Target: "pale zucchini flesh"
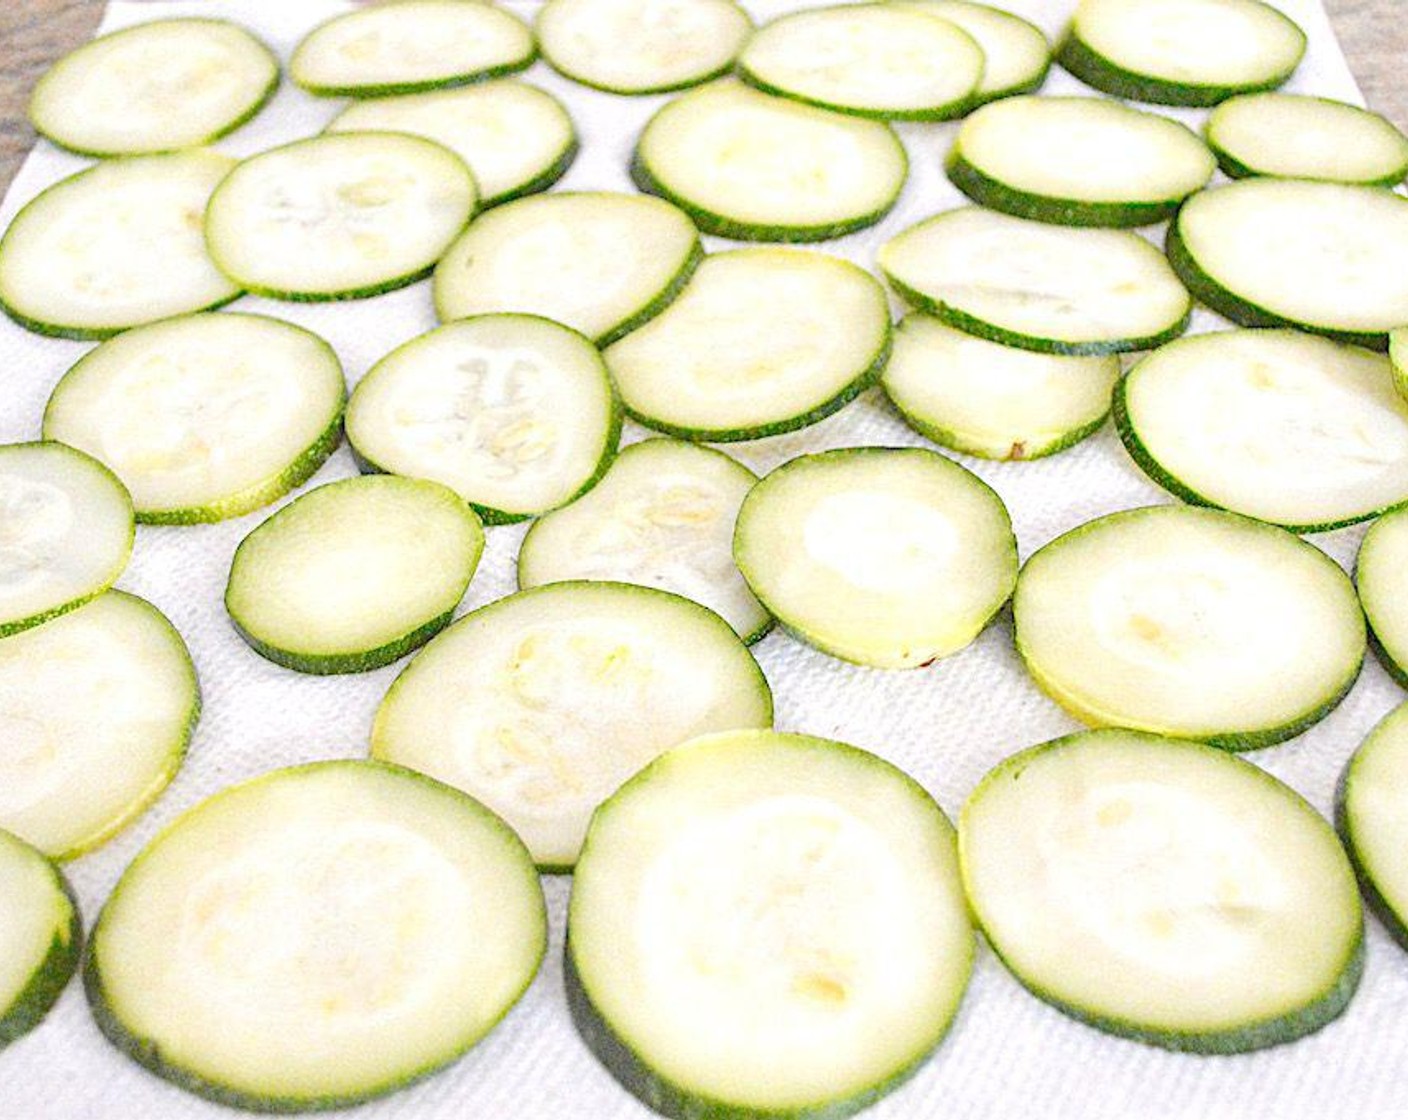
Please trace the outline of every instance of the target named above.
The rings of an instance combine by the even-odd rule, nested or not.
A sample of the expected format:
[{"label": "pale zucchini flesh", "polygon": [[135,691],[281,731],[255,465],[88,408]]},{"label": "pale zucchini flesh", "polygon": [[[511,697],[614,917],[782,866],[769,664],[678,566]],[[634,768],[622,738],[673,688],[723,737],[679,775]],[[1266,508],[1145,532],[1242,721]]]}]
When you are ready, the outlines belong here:
[{"label": "pale zucchini flesh", "polygon": [[973,101],[978,104],[999,98],[1034,91],[1044,82],[1051,60],[1051,44],[1040,29],[1021,17],[997,7],[965,0],[890,0],[894,4],[915,9],[953,23],[973,38],[984,54],[984,66],[981,80],[973,95]]},{"label": "pale zucchini flesh", "polygon": [[1336,823],[1369,905],[1398,944],[1408,950],[1408,865],[1402,855],[1408,848],[1408,705],[1400,705],[1375,725],[1345,766],[1336,796]]},{"label": "pale zucchini flesh", "polygon": [[1401,686],[1408,688],[1408,512],[1402,509],[1385,514],[1371,526],[1360,547],[1355,572],[1355,582],[1376,651],[1385,668]]},{"label": "pale zucchini flesh", "polygon": [[38,1026],[63,991],[79,963],[82,944],[82,922],[71,888],[60,871],[39,850],[0,828],[0,1049]]}]

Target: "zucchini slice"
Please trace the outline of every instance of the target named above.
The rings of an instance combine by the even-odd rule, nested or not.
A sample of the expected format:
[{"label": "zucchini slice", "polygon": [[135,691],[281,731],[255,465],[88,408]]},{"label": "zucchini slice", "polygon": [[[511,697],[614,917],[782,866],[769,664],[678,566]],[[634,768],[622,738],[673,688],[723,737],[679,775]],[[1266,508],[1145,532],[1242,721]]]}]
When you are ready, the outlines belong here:
[{"label": "zucchini slice", "polygon": [[1216,169],[1216,159],[1195,133],[1177,121],[1100,98],[1026,96],[1010,98],[984,106],[965,120],[946,161],[946,171],[953,184],[980,205],[1025,218],[1065,225],[1112,227],[1141,226],[1171,218],[1184,198],[1205,186]]},{"label": "zucchini slice", "polygon": [[1354,579],[1378,657],[1390,675],[1403,687],[1408,688],[1408,510],[1401,509],[1385,515],[1370,527],[1361,544]]},{"label": "zucchini slice", "polygon": [[1286,330],[1235,330],[1187,337],[1166,345],[1134,366],[1115,391],[1115,424],[1133,460],[1157,483],[1185,501],[1228,509],[1303,533],[1323,531],[1361,521],[1408,500],[1408,403],[1395,390],[1389,362],[1384,356],[1299,332]]},{"label": "zucchini slice", "polygon": [[907,175],[907,156],[897,136],[885,122],[859,119],[764,93],[730,79],[721,79],[675,98],[655,113],[641,132],[631,171],[639,188],[672,201],[688,213],[704,232],[740,240],[811,241],[830,239],[876,224],[894,206]]},{"label": "zucchini slice", "polygon": [[441,322],[493,312],[523,312],[551,319],[577,330],[603,347],[651,318],[672,301],[703,255],[697,229],[684,212],[659,199],[607,192],[562,192],[519,199],[482,215],[447,251],[434,273],[434,302]]},{"label": "zucchini slice", "polygon": [[908,315],[896,329],[893,349],[882,376],[881,386],[909,425],[928,438],[955,451],[997,460],[1027,460],[1053,454],[1076,444],[1100,428],[1109,412],[1111,392],[1121,373],[1117,356],[1084,357],[1044,354],[1003,346],[959,331],[927,315],[916,313]]},{"label": "zucchini slice", "polygon": [[365,476],[319,486],[279,510],[244,538],[234,553],[224,600],[236,630],[257,653],[280,665],[308,674],[359,673],[390,663],[426,642],[449,622],[476,568],[485,541],[481,524],[468,505],[446,487],[432,481],[392,476]]},{"label": "zucchini slice", "polygon": [[0,641],[0,739],[7,749],[0,756],[0,824],[55,859],[68,860],[96,848],[131,822],[162,792],[180,767],[200,712],[200,693],[194,667],[182,637],[159,610],[141,598],[114,590],[51,622]]},{"label": "zucchini slice", "polygon": [[534,27],[544,59],[561,74],[581,84],[607,92],[628,95],[659,93],[692,86],[726,72],[753,28],[749,15],[733,0],[548,0],[535,17]]},{"label": "zucchini slice", "polygon": [[213,313],[178,317],[125,332],[89,352],[66,373],[53,390],[44,414],[43,436],[83,450],[110,466],[132,495],[138,523],[190,524],[235,517],[268,504],[309,479],[339,444],[346,391],[341,365],[331,346],[310,331],[276,319],[251,314]]},{"label": "zucchini slice", "polygon": [[1408,173],[1408,138],[1383,116],[1359,107],[1325,98],[1281,93],[1257,93],[1226,100],[1209,115],[1203,131],[1224,172],[1232,178],[1263,176],[1309,179],[1375,186],[1396,186]]},{"label": "zucchini slice", "polygon": [[754,247],[706,256],[675,302],[653,321],[610,346],[604,356],[630,415],[650,427],[687,439],[722,441],[753,439],[805,427],[836,411],[874,382],[889,350],[890,337],[889,307],[883,288],[868,272],[847,261],[800,249]]},{"label": "zucchini slice", "polygon": [[79,962],[82,943],[82,922],[72,890],[60,870],[36,849],[10,833],[0,830],[0,1050],[38,1025],[66,987]]},{"label": "zucchini slice", "polygon": [[364,298],[405,286],[426,275],[473,216],[478,202],[477,184],[460,157],[438,143],[404,133],[329,133],[262,152],[239,164],[212,195],[204,229],[211,254],[219,268],[250,292],[276,299],[311,301]]},{"label": "zucchini slice", "polygon": [[1408,200],[1380,188],[1313,182],[1255,178],[1208,190],[1189,199],[1168,229],[1168,257],[1179,277],[1200,302],[1242,326],[1287,326],[1384,351],[1389,330],[1408,322],[1408,273],[1401,265],[1408,251]]},{"label": "zucchini slice", "polygon": [[771,617],[751,592],[732,560],[732,536],[739,506],[758,478],[726,454],[707,447],[668,439],[653,439],[625,447],[592,493],[535,521],[524,538],[518,555],[517,576],[520,589],[572,580],[610,580],[652,587],[688,598],[720,614],[747,644],[759,639],[771,628]]},{"label": "zucchini slice", "polygon": [[976,41],[956,24],[916,8],[884,3],[853,3],[786,13],[758,29],[744,47],[737,62],[741,78],[766,92],[845,113],[882,119],[941,120],[960,115],[970,107],[985,70],[985,54]]},{"label": "zucchini slice", "polygon": [[131,497],[116,476],[101,463],[82,452],[53,441],[0,445],[0,612],[0,638],[5,638],[77,608],[107,590],[127,567],[136,531]]},{"label": "zucchini slice", "polygon": [[269,47],[242,26],[219,19],[181,18],[151,21],[98,37],[63,56],[38,80],[29,104],[29,119],[39,133],[60,146],[80,154],[101,157],[172,151],[213,142],[254,117],[274,93],[279,81],[279,62]]},{"label": "zucchini slice", "polygon": [[397,767],[361,760],[341,760],[281,769],[224,790],[188,811],[159,834],[128,867],[98,916],[85,964],[86,989],[98,1027],[125,1055],[181,1088],[224,1104],[268,1112],[339,1108],[391,1092],[449,1065],[488,1033],[528,988],[546,949],[546,917],[542,891],[523,845],[497,817],[459,792]]},{"label": "zucchini slice", "polygon": [[469,792],[501,815],[523,838],[538,865],[546,870],[569,870],[576,861],[589,819],[599,803],[645,763],[681,741],[712,731],[772,726],[772,700],[767,681],[745,645],[719,615],[679,596],[644,587],[608,582],[561,582],[517,593],[471,612],[434,641],[397,677],[378,710],[371,734],[371,756],[409,766]]},{"label": "zucchini slice", "polygon": [[1408,703],[1394,709],[1372,729],[1345,767],[1337,793],[1336,810],[1338,828],[1371,910],[1378,916],[1396,942],[1408,951],[1408,862],[1403,858],[1408,849]]},{"label": "zucchini slice", "polygon": [[1344,1011],[1357,986],[1364,964],[1363,917],[1352,870],[1328,823],[1294,790],[1250,763],[1198,743],[1120,730],[1081,733],[1024,750],[996,766],[969,796],[959,820],[959,852],[966,894],[990,945],[1022,984],[1039,998],[1093,1027],[1169,1049],[1205,1053],[1239,1053],[1288,1042],[1319,1029]]},{"label": "zucchini slice", "polygon": [[802,735],[757,731],[706,736],[667,753],[623,786],[595,815],[572,885],[565,964],[569,1005],[583,1040],[622,1085],[657,1112],[670,1117],[847,1117],[879,1098],[913,1074],[940,1042],[958,1008],[972,968],[975,940],[961,889],[952,827],[927,792],[888,762],[849,745]]},{"label": "zucchini slice", "polygon": [[1357,679],[1365,649],[1365,623],[1348,576],[1320,550],[1284,530],[1231,513],[1184,506],[1153,506],[1115,513],[1075,528],[1040,549],[1024,564],[1013,601],[1016,648],[1036,683],[1074,716],[1093,726],[1116,726],[1200,740],[1234,752],[1265,747],[1300,734],[1335,708]]},{"label": "zucchini slice", "polygon": [[358,384],[347,409],[347,437],[365,469],[432,479],[456,491],[489,525],[519,520],[562,506],[593,487],[616,455],[622,416],[600,353],[585,337],[550,320],[522,314],[490,314],[452,322],[407,342],[376,363]]},{"label": "zucchini slice", "polygon": [[470,169],[481,193],[480,206],[487,207],[548,188],[567,171],[579,151],[573,122],[559,99],[533,85],[505,78],[460,88],[353,102],[330,122],[325,131],[393,131],[413,134],[440,143],[460,157]]},{"label": "zucchini slice", "polygon": [[972,642],[1012,594],[1019,566],[1009,513],[996,493],[972,473],[938,453],[920,448],[842,448],[794,458],[766,476],[747,496],[738,515],[734,541],[735,561],[755,594],[782,625],[813,646],[847,661],[884,668],[914,668],[958,651]]},{"label": "zucchini slice", "polygon": [[394,0],[340,15],[315,27],[295,48],[288,67],[291,79],[306,91],[321,96],[377,97],[455,86],[520,70],[532,63],[537,52],[531,32],[517,17],[498,7],[469,0]]},{"label": "zucchini slice", "polygon": [[981,81],[972,95],[971,104],[976,105],[1000,98],[1034,91],[1043,84],[1051,62],[1051,45],[1043,32],[1030,22],[1006,10],[969,0],[890,0],[892,5],[914,9],[948,21],[967,33],[982,50],[985,60]]},{"label": "zucchini slice", "polygon": [[83,340],[105,338],[126,329],[168,317],[218,307],[236,298],[242,291],[210,260],[201,229],[212,190],[237,163],[233,158],[201,148],[181,153],[132,157],[99,163],[44,190],[19,211],[0,240],[0,307],[22,327],[40,334]]},{"label": "zucchini slice", "polygon": [[1152,348],[1181,334],[1188,324],[1193,302],[1161,253],[1136,234],[1119,230],[1060,228],[972,206],[941,213],[904,230],[880,247],[878,263],[890,285],[904,300],[959,330],[1005,345],[1053,354],[1098,355]]},{"label": "zucchini slice", "polygon": [[1286,81],[1299,64],[1306,48],[1306,35],[1287,15],[1260,0],[1080,0],[1065,38],[1057,50],[1057,62],[1083,82],[1106,93],[1132,100],[1171,105],[1212,106],[1235,94],[1276,88]]}]

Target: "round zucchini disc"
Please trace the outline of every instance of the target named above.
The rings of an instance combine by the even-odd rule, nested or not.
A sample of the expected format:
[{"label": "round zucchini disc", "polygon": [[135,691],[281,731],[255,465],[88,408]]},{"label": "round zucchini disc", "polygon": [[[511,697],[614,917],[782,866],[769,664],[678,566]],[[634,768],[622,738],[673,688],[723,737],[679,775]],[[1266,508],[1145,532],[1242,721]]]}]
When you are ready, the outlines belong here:
[{"label": "round zucchini disc", "polygon": [[1408,851],[1408,704],[1400,705],[1374,727],[1347,764],[1340,783],[1337,800],[1337,824],[1369,905],[1398,943],[1408,950],[1408,863],[1403,854]]},{"label": "round zucchini disc", "polygon": [[1184,198],[1206,185],[1217,165],[1214,156],[1196,134],[1177,121],[1100,98],[1029,96],[1008,98],[982,107],[965,119],[945,164],[951,182],[977,203],[1015,216],[1064,225],[1115,227],[1143,226],[1172,216]]},{"label": "round zucchini disc", "polygon": [[447,1066],[487,1034],[525,991],[538,969],[547,941],[542,891],[524,847],[496,816],[460,792],[394,766],[347,759],[278,770],[222,791],[188,811],[158,835],[126,870],[95,923],[85,967],[87,993],[99,1028],[129,1057],[186,1090],[238,1108],[283,1112],[335,1108],[383,1095]]},{"label": "round zucchini disc", "polygon": [[631,173],[640,189],[669,199],[687,212],[704,232],[742,240],[811,241],[829,239],[875,224],[894,206],[907,174],[907,157],[897,135],[884,122],[864,120],[767,94],[730,79],[722,79],[674,98],[653,115],[638,139]]},{"label": "round zucchini disc", "polygon": [[958,651],[972,642],[1011,595],[1018,571],[1016,544],[1007,510],[996,493],[970,472],[937,453],[923,449],[847,448],[794,458],[765,477],[747,496],[738,515],[734,541],[735,560],[754,593],[784,626],[805,641],[830,654],[857,663],[886,668],[913,668]]},{"label": "round zucchini disc", "polygon": [[1024,565],[1013,601],[1016,647],[1037,684],[1076,717],[1093,726],[1117,726],[1201,740],[1231,751],[1265,747],[1299,734],[1335,708],[1357,678],[1365,650],[1365,624],[1348,577],[1327,555],[1287,531],[1230,513],[1183,506],[1154,506],[1104,516],[1072,530],[1038,550]]},{"label": "round zucchini disc", "polygon": [[982,50],[985,60],[981,81],[972,96],[972,105],[1034,90],[1044,82],[1051,60],[1051,46],[1044,33],[1027,20],[999,8],[966,0],[888,0],[892,5],[911,8],[948,21],[967,33]]},{"label": "round zucchini disc", "polygon": [[208,143],[232,131],[256,115],[278,87],[279,63],[271,49],[242,26],[216,19],[185,18],[150,21],[96,38],[59,59],[37,82],[29,106],[29,117],[36,130],[54,143],[81,154],[99,157],[171,151]]},{"label": "round zucchini disc", "polygon": [[961,332],[928,315],[913,313],[896,327],[893,349],[882,376],[882,387],[908,424],[923,435],[953,450],[991,459],[1020,460],[1037,458],[1066,449],[1099,429],[1109,411],[1111,391],[1121,372],[1116,356],[1085,357],[1044,354],[1001,345]]},{"label": "round zucchini disc", "polygon": [[584,85],[618,94],[658,93],[683,88],[712,78],[728,70],[753,27],[749,15],[732,0],[550,0],[539,11],[533,25],[545,60],[558,72]]},{"label": "round zucchini disc", "polygon": [[214,313],[179,317],[125,332],[92,350],[70,368],[53,390],[44,414],[43,436],[83,450],[107,464],[131,492],[138,522],[189,524],[238,516],[271,502],[309,479],[338,445],[346,390],[340,361],[328,343],[310,332],[277,319],[248,314]]},{"label": "round zucchini disc", "polygon": [[172,316],[218,307],[236,298],[242,289],[217,269],[208,254],[201,227],[212,192],[237,161],[214,151],[200,149],[172,154],[141,156],[99,163],[48,188],[22,207],[0,240],[0,305],[19,325],[37,333],[76,339],[101,339],[135,326]]},{"label": "round zucchini disc", "polygon": [[966,894],[990,945],[1023,985],[1040,998],[1093,1027],[1170,1049],[1206,1053],[1237,1053],[1285,1043],[1319,1029],[1345,1010],[1363,969],[1363,918],[1353,874],[1331,827],[1295,791],[1250,763],[1201,744],[1122,730],[1079,733],[1022,751],[996,766],[969,796],[959,820],[959,851]]},{"label": "round zucchini disc", "polygon": [[1191,312],[1192,301],[1160,252],[1137,234],[1119,230],[1061,228],[974,207],[965,207],[942,213],[906,229],[882,246],[877,260],[888,282],[904,300],[955,328],[1006,345],[1055,354],[1098,355],[1151,348],[1184,332]]},{"label": "round zucchini disc", "polygon": [[1370,527],[1361,544],[1356,565],[1355,580],[1359,596],[1380,659],[1388,671],[1399,683],[1408,689],[1408,510],[1400,509],[1382,517]]},{"label": "round zucchini disc", "polygon": [[643,587],[607,582],[565,582],[513,594],[470,613],[430,644],[397,678],[377,712],[371,735],[371,755],[415,768],[472,794],[501,815],[520,834],[541,868],[569,870],[576,861],[588,821],[598,804],[647,762],[679,742],[711,731],[772,726],[772,700],[767,681],[745,645],[719,615],[675,595]]},{"label": "round zucchini disc", "polygon": [[299,43],[290,60],[289,73],[294,82],[310,93],[326,96],[374,97],[454,86],[523,69],[533,61],[536,52],[532,33],[517,17],[495,6],[464,0],[395,0],[346,13],[318,25]]},{"label": "round zucchini disc", "polygon": [[448,624],[475,571],[485,541],[482,526],[470,507],[448,488],[427,480],[382,475],[354,478],[317,487],[284,506],[244,538],[234,554],[224,600],[235,628],[257,653],[287,668],[318,674],[360,672],[388,664],[416,648]]},{"label": "round zucchini disc", "polygon": [[656,1111],[671,1117],[850,1116],[895,1087],[919,1067],[942,1038],[956,1012],[972,968],[974,938],[960,884],[953,829],[927,791],[886,761],[845,744],[801,735],[756,731],[709,735],[672,750],[625,784],[595,815],[574,879],[569,911],[566,968],[569,1005],[582,1038],[620,1083]]},{"label": "round zucchini disc", "polygon": [[732,560],[732,537],[739,506],[757,480],[752,472],[723,453],[704,446],[667,439],[653,439],[625,448],[592,492],[536,521],[523,539],[518,558],[518,582],[521,589],[570,580],[605,580],[637,584],[679,594],[712,609],[727,621],[745,642],[757,641],[771,627],[772,618],[753,595]]},{"label": "round zucchini disc", "polygon": [[82,922],[70,887],[60,871],[36,849],[10,833],[0,829],[0,1050],[38,1025],[61,994],[79,964],[82,942]]},{"label": "round zucchini disc", "polygon": [[552,95],[522,81],[503,79],[459,88],[352,102],[328,124],[326,132],[391,131],[414,134],[441,144],[459,156],[472,171],[484,208],[548,188],[568,170],[579,148],[574,126],[564,106]]},{"label": "round zucchini disc", "polygon": [[452,322],[408,342],[380,360],[358,384],[348,407],[346,426],[350,444],[369,469],[431,479],[454,489],[489,524],[518,520],[561,506],[592,487],[615,455],[621,423],[620,410],[599,351],[583,336],[546,318],[518,314],[491,314]]},{"label": "round zucchini disc", "polygon": [[135,533],[132,499],[119,480],[103,465],[86,454],[57,442],[0,445],[0,639],[22,631],[82,605],[110,588],[128,564]]},{"label": "round zucchini disc", "polygon": [[484,214],[453,244],[434,272],[435,309],[441,322],[492,312],[518,312],[540,315],[577,330],[602,347],[643,323],[670,304],[703,254],[695,225],[676,207],[653,197],[605,192],[562,192],[522,198]]},{"label": "round zucchini disc", "polygon": [[1277,9],[1259,0],[1081,0],[1056,58],[1064,68],[1090,86],[1121,98],[1169,105],[1212,106],[1237,93],[1272,89],[1287,81],[1306,51],[1306,38],[1299,26]]},{"label": "round zucchini disc", "polygon": [[183,640],[162,613],[143,599],[114,590],[51,622],[0,641],[0,743],[0,827],[24,838],[53,859],[70,859],[97,847],[137,817],[164,789],[181,766],[200,711],[200,694],[194,667]]},{"label": "round zucchini disc", "polygon": [[967,111],[984,74],[985,54],[974,38],[954,23],[916,8],[897,4],[859,3],[803,10],[783,15],[754,32],[737,60],[741,78],[764,91],[830,109],[866,117],[939,121]]},{"label": "round zucchini disc", "polygon": [[748,440],[804,427],[833,413],[875,381],[890,346],[890,316],[885,291],[868,272],[847,261],[800,249],[757,247],[706,256],[675,302],[655,319],[609,347],[604,356],[629,413],[643,424],[684,438],[714,441]]},{"label": "round zucchini disc", "polygon": [[1287,326],[1385,350],[1388,331],[1408,321],[1408,272],[1401,266],[1408,252],[1408,200],[1381,188],[1255,177],[1199,193],[1187,201],[1168,230],[1168,256],[1176,272],[1199,301],[1243,326]]},{"label": "round zucchini disc", "polygon": [[1188,337],[1168,344],[1136,364],[1116,389],[1114,412],[1119,433],[1135,462],[1159,485],[1188,502],[1225,508],[1301,532],[1321,531],[1364,520],[1408,499],[1408,402],[1397,394],[1388,360],[1379,354],[1290,330],[1236,330]]},{"label": "round zucchini disc", "polygon": [[407,133],[328,133],[259,153],[238,165],[211,197],[205,232],[211,255],[221,269],[249,291],[272,298],[307,301],[360,298],[402,287],[426,275],[475,213],[478,195],[473,177],[461,158],[439,144]]}]

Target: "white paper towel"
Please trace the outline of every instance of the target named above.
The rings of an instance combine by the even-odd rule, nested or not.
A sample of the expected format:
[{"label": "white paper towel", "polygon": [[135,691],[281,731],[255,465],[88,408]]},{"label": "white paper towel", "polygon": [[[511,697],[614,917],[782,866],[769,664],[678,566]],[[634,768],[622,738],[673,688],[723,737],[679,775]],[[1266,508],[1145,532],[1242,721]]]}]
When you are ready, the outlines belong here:
[{"label": "white paper towel", "polygon": [[[950,1036],[912,1081],[865,1114],[873,1119],[1008,1117],[1217,1120],[1404,1116],[1408,1104],[1408,961],[1371,918],[1365,981],[1345,1016],[1314,1036],[1271,1051],[1225,1059],[1178,1055],[1116,1039],[1076,1024],[1025,994],[985,947]],[[126,864],[159,827],[215,790],[271,768],[319,758],[363,756],[373,711],[401,664],[357,677],[311,678],[277,668],[252,653],[231,630],[221,605],[225,577],[235,544],[270,513],[266,510],[216,526],[140,528],[131,566],[118,584],[163,608],[191,645],[206,707],[184,769],[154,807],[120,837],[67,867],[89,924]],[[845,665],[776,632],[754,648],[776,694],[778,727],[847,740],[893,760],[927,787],[952,818],[984,771],[1020,748],[1078,727],[1027,680],[1013,652],[1009,622],[1000,618],[970,649],[921,671],[883,672]],[[565,1007],[560,959],[568,878],[548,877],[552,940],[542,974],[506,1021],[467,1057],[427,1082],[355,1111],[364,1118],[535,1117],[639,1118],[650,1115],[603,1071],[573,1032]],[[158,1080],[124,1058],[97,1033],[76,982],[41,1027],[0,1054],[0,1118],[7,1120],[150,1120],[231,1115]],[[1035,463],[996,464],[960,457],[1008,502],[1023,558],[1061,532],[1107,511],[1170,500],[1133,466],[1108,428],[1075,450]],[[232,306],[298,322],[328,338],[343,359],[350,384],[392,347],[434,326],[428,282],[389,295],[349,304],[304,305],[245,298]],[[1370,726],[1404,697],[1372,658],[1351,695],[1332,716],[1299,739],[1250,756],[1329,814],[1337,773]],[[525,75],[568,103],[584,145],[562,188],[631,190],[625,170],[634,137],[663,97],[622,98],[578,87],[538,63]],[[0,319],[0,442],[36,438],[49,389],[90,344],[43,339]],[[877,227],[819,247],[873,268],[875,249],[903,226],[962,201],[940,169],[955,124],[901,124],[911,161],[911,176],[895,211]],[[351,6],[334,0],[111,3],[102,30],[177,14],[223,15],[252,27],[285,59],[308,27]],[[757,471],[767,470],[802,452],[844,445],[922,445],[873,389],[831,419],[804,431],[727,449]],[[260,116],[217,147],[242,156],[319,130],[344,103],[308,97],[287,83]],[[1361,100],[1318,0],[1278,0],[1311,38],[1307,57],[1288,89]],[[495,528],[462,611],[511,592],[521,526]],[[40,141],[0,206],[1,223],[45,186],[90,164]],[[1006,0],[1055,36],[1075,0]],[[1363,531],[1343,530],[1313,539],[1348,568]],[[345,447],[312,480],[316,485],[356,473]],[[1077,82],[1054,68],[1045,92],[1081,91]],[[798,4],[750,3],[760,18]],[[1196,128],[1203,111],[1170,111]],[[504,5],[528,17],[536,4]],[[1203,330],[1219,321],[1200,312]]]}]

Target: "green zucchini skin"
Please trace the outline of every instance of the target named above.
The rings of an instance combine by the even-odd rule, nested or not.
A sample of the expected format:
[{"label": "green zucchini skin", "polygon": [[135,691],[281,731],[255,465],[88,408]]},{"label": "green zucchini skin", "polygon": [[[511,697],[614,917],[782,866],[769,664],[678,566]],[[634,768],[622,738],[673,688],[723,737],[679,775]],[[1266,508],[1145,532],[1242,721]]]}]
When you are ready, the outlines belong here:
[{"label": "green zucchini skin", "polygon": [[573,124],[571,138],[556,160],[538,175],[517,187],[487,199],[480,199],[479,212],[525,196],[546,191],[565,175],[572,165],[581,150],[580,138]]},{"label": "green zucchini skin", "polygon": [[312,675],[337,675],[359,673],[382,667],[395,661],[423,645],[449,624],[453,617],[453,608],[392,641],[370,650],[349,654],[324,655],[300,653],[283,649],[260,640],[243,627],[226,605],[233,628],[250,647],[267,660],[286,668]]},{"label": "green zucchini skin", "polygon": [[332,98],[374,98],[455,88],[517,73],[531,66],[538,56],[536,48],[523,59],[463,75],[448,78],[423,81],[388,83],[374,85],[328,86],[299,83],[300,88],[314,96]]},{"label": "green zucchini skin", "polygon": [[[113,337],[138,324],[107,328],[86,328],[51,323],[26,316],[0,297],[0,310],[17,325],[32,333],[47,337],[73,341],[102,341]],[[240,291],[200,308],[196,308],[180,314],[191,314],[214,311],[224,307],[242,297],[246,291]],[[0,241],[0,250],[3,250],[3,241]]]},{"label": "green zucchini skin", "polygon": [[[696,236],[688,256],[676,274],[662,290],[640,309],[592,341],[600,351],[650,321],[666,309],[682,291],[705,256],[702,244]],[[694,215],[688,208],[675,203],[693,219]],[[668,201],[675,201],[661,194]]]},{"label": "green zucchini skin", "polygon": [[[1016,442],[998,461],[1017,462],[1045,458],[1068,449],[1083,441],[1101,429],[1108,418],[1108,414],[1072,429],[1053,440],[1037,446],[1030,446],[1024,442]],[[931,441],[952,451],[986,459],[995,459],[991,452],[971,442],[957,432],[928,422],[901,407],[890,398],[892,404],[906,424]]]},{"label": "green zucchini skin", "polygon": [[[859,118],[882,121],[939,122],[961,118],[979,106],[981,100],[973,94],[943,106],[921,109],[869,109],[840,104],[820,98],[806,96],[795,91],[770,83],[741,64],[737,70],[738,78],[750,86],[764,93],[799,103]],[[1004,92],[998,96],[1010,95]]]},{"label": "green zucchini skin", "polygon": [[44,960],[34,973],[29,983],[0,1015],[0,1053],[9,1044],[37,1027],[63,992],[79,965],[84,945],[82,916],[71,884],[52,861],[47,861],[56,886],[61,892],[70,910],[67,925],[56,933]]}]

